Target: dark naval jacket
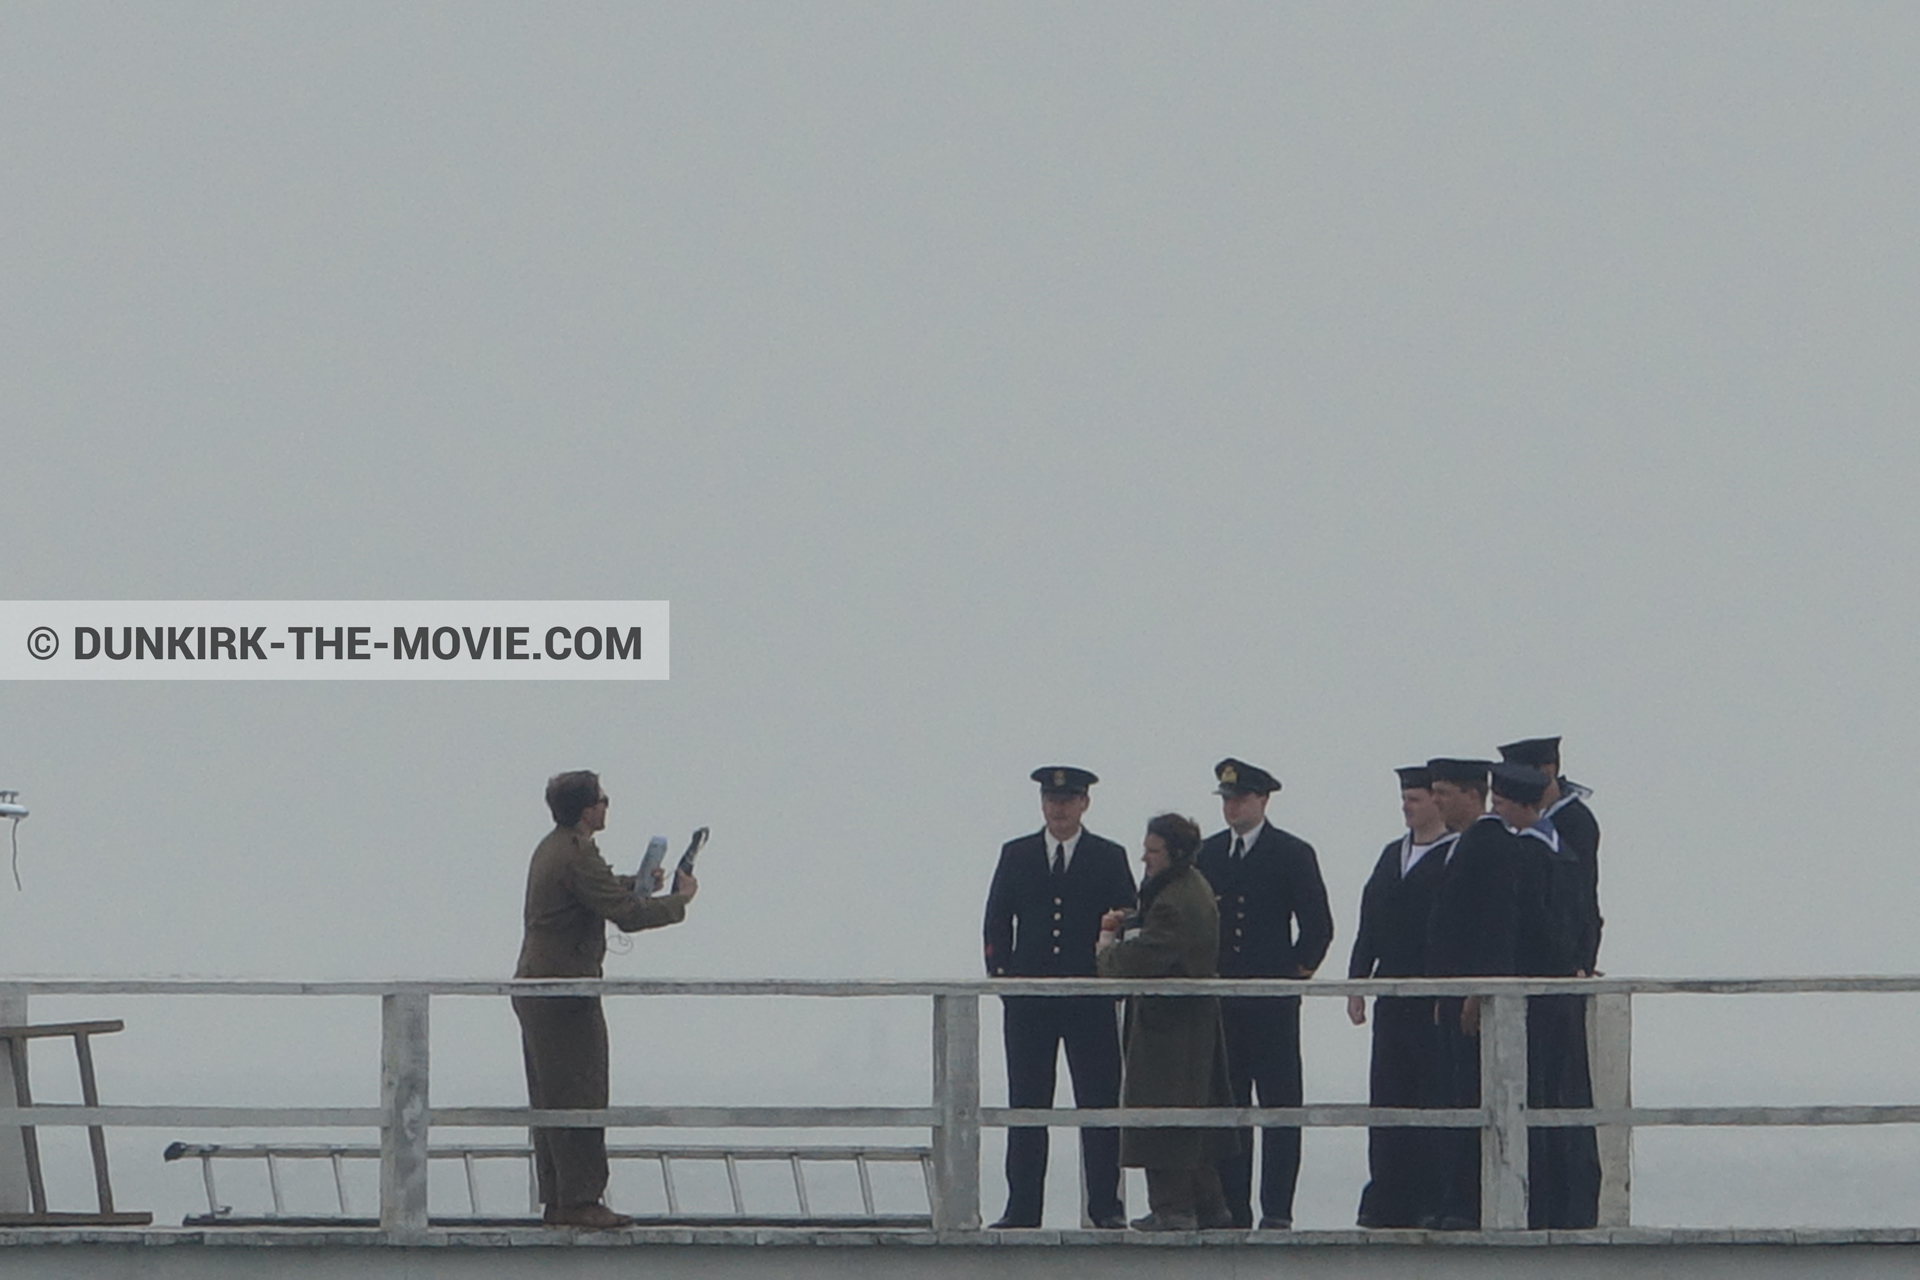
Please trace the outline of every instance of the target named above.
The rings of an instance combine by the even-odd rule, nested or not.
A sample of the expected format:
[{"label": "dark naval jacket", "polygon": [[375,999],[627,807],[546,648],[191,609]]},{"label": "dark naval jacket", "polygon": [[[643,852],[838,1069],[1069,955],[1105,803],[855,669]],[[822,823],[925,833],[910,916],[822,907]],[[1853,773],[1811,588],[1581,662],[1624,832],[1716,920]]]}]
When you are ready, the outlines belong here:
[{"label": "dark naval jacket", "polygon": [[1531,976],[1571,976],[1590,965],[1586,950],[1597,915],[1582,864],[1561,833],[1537,830],[1519,834],[1516,858],[1517,911],[1516,972]]},{"label": "dark naval jacket", "polygon": [[1446,856],[1455,837],[1448,835],[1427,851],[1403,878],[1399,867],[1412,839],[1411,833],[1386,845],[1363,891],[1358,928],[1348,965],[1348,978],[1427,977],[1426,952],[1428,922],[1437,886],[1446,870]]},{"label": "dark naval jacket", "polygon": [[1233,835],[1229,828],[1206,839],[1197,855],[1196,864],[1216,893],[1220,928],[1219,972],[1222,977],[1300,977],[1320,966],[1333,939],[1333,919],[1312,845],[1268,823],[1240,861],[1230,857]]},{"label": "dark naval jacket", "polygon": [[1005,843],[989,890],[983,930],[987,973],[991,976],[1096,976],[1095,952],[1101,915],[1112,909],[1132,910],[1136,902],[1135,886],[1123,847],[1083,829],[1061,884],[1055,886],[1050,870],[1052,844],[1045,830]]},{"label": "dark naval jacket", "polygon": [[1575,967],[1590,973],[1594,971],[1604,922],[1598,907],[1598,851],[1600,843],[1600,828],[1592,811],[1583,801],[1589,790],[1562,777],[1558,782],[1566,796],[1548,815],[1561,838],[1563,850],[1571,855],[1579,867],[1587,913],[1580,923]]},{"label": "dark naval jacket", "polygon": [[1447,852],[1444,871],[1438,882],[1428,923],[1426,960],[1428,976],[1510,976],[1517,973],[1518,886],[1517,867],[1521,851],[1514,846],[1520,838],[1510,833],[1498,817],[1489,812],[1473,822]]}]

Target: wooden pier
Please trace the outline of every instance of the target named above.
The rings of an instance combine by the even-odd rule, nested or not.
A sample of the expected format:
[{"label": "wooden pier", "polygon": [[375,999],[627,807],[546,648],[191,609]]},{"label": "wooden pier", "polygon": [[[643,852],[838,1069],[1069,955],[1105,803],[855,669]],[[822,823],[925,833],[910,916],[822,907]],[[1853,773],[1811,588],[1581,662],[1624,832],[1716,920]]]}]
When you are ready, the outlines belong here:
[{"label": "wooden pier", "polygon": [[[963,982],[573,980],[376,982],[0,980],[0,1024],[25,1028],[34,996],[362,997],[381,1003],[381,1091],[375,1107],[107,1105],[30,1103],[21,1079],[1,1117],[0,1174],[0,1256],[17,1276],[254,1274],[268,1266],[288,1277],[522,1273],[527,1268],[579,1277],[630,1271],[641,1248],[650,1275],[995,1276],[1138,1275],[1572,1275],[1910,1275],[1920,1268],[1920,1229],[1739,1230],[1632,1226],[1632,1132],[1645,1127],[1847,1126],[1920,1123],[1920,1105],[1635,1107],[1630,1097],[1632,1000],[1642,994],[1707,996],[1920,992],[1920,976],[1743,979],[1467,979],[1338,981],[1025,979]],[[1482,1107],[1441,1112],[1322,1103],[1295,1108],[1019,1110],[981,1105],[980,1001],[1000,996],[1146,993],[1160,994],[1482,996]],[[597,1112],[431,1106],[429,1030],[435,1000],[536,995],[925,999],[930,1007],[933,1069],[925,1106],[613,1106]],[[1056,1127],[1245,1125],[1473,1127],[1482,1131],[1483,1232],[1396,1231],[1196,1232],[1165,1235],[1093,1231],[994,1231],[982,1229],[980,1161],[983,1128],[1042,1124]],[[458,1130],[542,1124],[683,1129],[900,1129],[926,1174],[928,1218],[925,1227],[660,1225],[594,1234],[526,1225],[448,1225],[428,1219],[428,1169]],[[22,1156],[41,1126],[166,1129],[355,1127],[380,1132],[378,1222],[185,1227],[33,1220],[45,1197],[27,1199]],[[1581,1232],[1527,1231],[1527,1128],[1586,1123],[1600,1128],[1605,1181],[1600,1228]],[[1526,997],[1562,993],[1589,995],[1597,1106],[1591,1111],[1530,1110],[1526,1105]]]}]

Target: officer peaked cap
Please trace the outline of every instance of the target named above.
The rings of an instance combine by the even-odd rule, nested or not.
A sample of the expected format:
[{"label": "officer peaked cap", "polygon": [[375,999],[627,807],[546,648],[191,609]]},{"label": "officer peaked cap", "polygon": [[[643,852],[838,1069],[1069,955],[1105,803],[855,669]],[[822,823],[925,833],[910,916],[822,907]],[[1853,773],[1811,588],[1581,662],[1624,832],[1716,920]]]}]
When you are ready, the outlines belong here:
[{"label": "officer peaked cap", "polygon": [[1085,795],[1099,779],[1093,772],[1076,767],[1055,765],[1036,769],[1030,776],[1031,780],[1039,784],[1044,793],[1057,793]]},{"label": "officer peaked cap", "polygon": [[1282,785],[1275,777],[1265,770],[1233,758],[1228,758],[1216,764],[1214,771],[1218,786],[1214,794],[1221,795],[1270,794],[1280,790]]}]

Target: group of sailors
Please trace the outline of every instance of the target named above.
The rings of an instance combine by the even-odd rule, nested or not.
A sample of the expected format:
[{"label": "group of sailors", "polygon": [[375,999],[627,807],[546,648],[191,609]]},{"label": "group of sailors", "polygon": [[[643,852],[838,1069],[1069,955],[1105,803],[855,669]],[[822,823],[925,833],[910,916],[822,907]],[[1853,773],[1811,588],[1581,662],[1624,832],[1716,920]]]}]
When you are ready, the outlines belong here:
[{"label": "group of sailors", "polygon": [[[1384,848],[1363,892],[1348,978],[1593,975],[1602,924],[1597,899],[1599,828],[1581,787],[1560,774],[1560,738],[1532,738],[1499,747],[1500,760],[1445,757],[1397,770],[1406,831]],[[1133,910],[1138,898],[1125,850],[1082,826],[1095,775],[1085,769],[1050,765],[1031,774],[1040,787],[1044,829],[1004,844],[988,895],[984,931],[987,972],[993,977],[1096,976],[1096,949],[1113,945],[1113,913]],[[1190,861],[1214,895],[1220,977],[1307,979],[1319,968],[1334,939],[1333,919],[1313,846],[1267,821],[1267,806],[1282,784],[1267,770],[1229,757],[1213,770],[1227,827],[1202,841]],[[1479,1003],[1473,998],[1382,997],[1373,1002],[1369,1104],[1378,1107],[1473,1108],[1480,1106]],[[1111,998],[1028,996],[1002,999],[1010,1107],[1050,1108],[1063,1044],[1077,1107],[1110,1108],[1121,1104],[1121,1047]],[[1360,1227],[1474,1230],[1480,1223],[1479,1129],[1394,1127],[1369,1130],[1369,1176],[1356,1215]],[[1298,997],[1228,997],[1219,1002],[1226,1075],[1235,1107],[1303,1105]],[[1203,1202],[1198,1226],[1290,1229],[1300,1161],[1300,1130],[1280,1125],[1260,1130],[1257,1221],[1251,1130],[1214,1165],[1226,1209],[1212,1222]],[[1593,1128],[1533,1128],[1529,1134],[1529,1226],[1587,1228],[1597,1222],[1600,1170]],[[1530,996],[1528,1011],[1528,1106],[1592,1107],[1583,996]],[[1007,1205],[995,1229],[1039,1227],[1049,1138],[1044,1128],[1014,1127],[1007,1134]],[[1081,1129],[1087,1219],[1099,1228],[1123,1228],[1119,1130]],[[1355,1025],[1367,1023],[1366,1001],[1353,996],[1347,1010]],[[1150,832],[1148,866],[1166,845]],[[1158,1211],[1134,1226],[1167,1229]]]}]

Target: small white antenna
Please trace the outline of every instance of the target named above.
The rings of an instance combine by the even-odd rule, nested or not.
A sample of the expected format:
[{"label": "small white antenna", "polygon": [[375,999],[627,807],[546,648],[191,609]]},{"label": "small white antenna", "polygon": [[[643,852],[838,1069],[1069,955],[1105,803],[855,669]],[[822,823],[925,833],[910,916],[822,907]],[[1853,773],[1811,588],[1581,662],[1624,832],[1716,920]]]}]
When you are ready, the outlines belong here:
[{"label": "small white antenna", "polygon": [[15,790],[0,790],[0,817],[10,818],[12,823],[12,857],[11,864],[17,892],[23,888],[18,869],[18,850],[17,833],[19,822],[29,815],[27,807],[18,803],[17,798],[19,793]]}]

